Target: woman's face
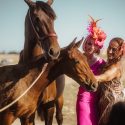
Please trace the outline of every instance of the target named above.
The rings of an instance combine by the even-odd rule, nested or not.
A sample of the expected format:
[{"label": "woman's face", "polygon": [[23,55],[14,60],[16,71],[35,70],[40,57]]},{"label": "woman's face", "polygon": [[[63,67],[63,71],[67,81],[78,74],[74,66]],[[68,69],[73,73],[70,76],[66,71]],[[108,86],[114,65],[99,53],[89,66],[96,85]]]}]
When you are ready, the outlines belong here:
[{"label": "woman's face", "polygon": [[111,41],[109,44],[109,46],[107,50],[107,56],[109,61],[110,59],[110,61],[115,59],[119,58],[119,57],[121,53],[120,49],[121,51],[121,48],[117,42],[118,41]]},{"label": "woman's face", "polygon": [[94,39],[89,39],[85,41],[84,48],[85,54],[89,56],[89,55],[93,55],[95,52],[95,48],[96,48],[94,44]]}]

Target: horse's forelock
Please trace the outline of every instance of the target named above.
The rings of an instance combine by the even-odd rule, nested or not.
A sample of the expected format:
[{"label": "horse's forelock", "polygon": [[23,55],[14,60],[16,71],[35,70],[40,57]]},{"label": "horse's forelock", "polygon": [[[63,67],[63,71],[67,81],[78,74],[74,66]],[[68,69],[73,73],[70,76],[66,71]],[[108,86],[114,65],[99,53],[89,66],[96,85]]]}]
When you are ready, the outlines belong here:
[{"label": "horse's forelock", "polygon": [[50,6],[46,3],[42,1],[37,1],[36,3],[36,7],[39,8],[45,12],[48,16],[54,20],[56,19],[56,15],[54,11],[51,7],[52,6]]}]

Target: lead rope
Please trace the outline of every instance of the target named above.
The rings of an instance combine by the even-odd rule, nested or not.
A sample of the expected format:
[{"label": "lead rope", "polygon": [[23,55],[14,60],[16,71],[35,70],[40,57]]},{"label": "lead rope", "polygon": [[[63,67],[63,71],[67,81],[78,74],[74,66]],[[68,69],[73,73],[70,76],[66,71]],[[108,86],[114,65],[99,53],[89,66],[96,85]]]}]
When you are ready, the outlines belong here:
[{"label": "lead rope", "polygon": [[9,104],[4,107],[0,109],[0,113],[1,112],[5,110],[13,105],[21,98],[34,86],[32,85],[36,85],[35,84],[40,77],[42,75],[46,68],[48,64],[47,62],[43,67],[43,68],[41,72],[38,76],[29,87],[28,89],[24,91],[24,93],[19,96],[19,97]]}]

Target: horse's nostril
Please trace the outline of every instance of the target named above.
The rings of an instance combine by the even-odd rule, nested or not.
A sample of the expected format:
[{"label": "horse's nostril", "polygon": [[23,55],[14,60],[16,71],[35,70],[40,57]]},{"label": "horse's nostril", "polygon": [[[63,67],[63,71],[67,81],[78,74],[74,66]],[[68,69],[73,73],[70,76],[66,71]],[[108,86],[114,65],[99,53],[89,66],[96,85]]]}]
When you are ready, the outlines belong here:
[{"label": "horse's nostril", "polygon": [[55,51],[52,47],[49,51],[49,53],[48,53],[51,58],[56,59],[59,57],[60,53],[60,51]]},{"label": "horse's nostril", "polygon": [[91,88],[96,91],[98,86],[98,85],[99,84],[95,83],[91,85]]},{"label": "horse's nostril", "polygon": [[54,55],[54,52],[52,47],[49,51],[50,56],[51,55]]}]

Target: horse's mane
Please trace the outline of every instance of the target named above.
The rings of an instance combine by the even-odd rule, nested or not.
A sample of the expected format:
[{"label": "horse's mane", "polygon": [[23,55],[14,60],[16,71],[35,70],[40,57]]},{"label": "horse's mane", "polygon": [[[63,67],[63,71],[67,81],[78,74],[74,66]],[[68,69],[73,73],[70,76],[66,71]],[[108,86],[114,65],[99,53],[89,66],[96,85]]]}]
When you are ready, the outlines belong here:
[{"label": "horse's mane", "polygon": [[39,7],[50,17],[54,20],[56,19],[56,15],[53,9],[46,3],[41,1],[37,1],[36,4],[37,7],[39,8]]}]

